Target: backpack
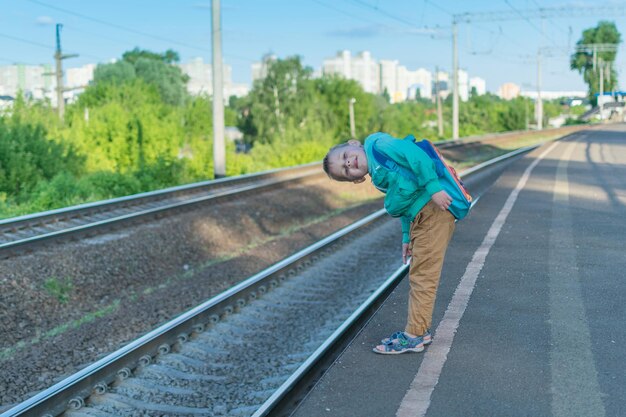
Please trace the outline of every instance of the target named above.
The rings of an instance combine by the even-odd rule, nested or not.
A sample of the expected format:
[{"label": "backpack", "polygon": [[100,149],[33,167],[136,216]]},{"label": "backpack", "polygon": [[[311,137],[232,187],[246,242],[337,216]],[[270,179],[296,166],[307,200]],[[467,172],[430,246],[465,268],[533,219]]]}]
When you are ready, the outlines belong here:
[{"label": "backpack", "polygon": [[[436,173],[443,189],[452,198],[452,202],[448,209],[456,219],[461,220],[468,214],[471,207],[472,198],[459,177],[454,168],[447,164],[437,148],[428,140],[417,141],[414,136],[410,135],[403,140],[409,140],[426,153],[429,158],[433,161]],[[388,170],[393,171],[407,179],[417,183],[417,178],[413,172],[401,166],[376,149],[376,142],[372,147],[372,153],[376,162]],[[386,192],[386,190],[378,187],[380,191]]]}]

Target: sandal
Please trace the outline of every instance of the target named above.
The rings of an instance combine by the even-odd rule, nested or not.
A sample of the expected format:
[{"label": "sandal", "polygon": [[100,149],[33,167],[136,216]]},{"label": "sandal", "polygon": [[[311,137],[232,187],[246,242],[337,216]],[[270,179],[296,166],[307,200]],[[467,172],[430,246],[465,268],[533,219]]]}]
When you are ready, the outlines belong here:
[{"label": "sandal", "polygon": [[393,335],[398,337],[391,339],[386,342],[373,348],[373,352],[380,354],[399,354],[409,352],[422,352],[424,349],[424,339],[420,336],[414,338],[410,338],[405,335],[404,332],[397,332]]},{"label": "sandal", "polygon": [[[428,345],[432,343],[433,338],[429,328],[422,336],[423,342],[424,345]],[[404,335],[404,331],[400,331],[393,333],[390,337],[382,339],[380,343],[384,344],[388,343],[390,340],[397,339],[401,334]]]}]

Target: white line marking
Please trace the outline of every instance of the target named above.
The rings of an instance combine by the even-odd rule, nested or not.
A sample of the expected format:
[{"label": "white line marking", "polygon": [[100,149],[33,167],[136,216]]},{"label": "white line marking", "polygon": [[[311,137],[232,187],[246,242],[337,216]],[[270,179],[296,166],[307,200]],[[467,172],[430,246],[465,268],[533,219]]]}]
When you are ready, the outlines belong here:
[{"label": "white line marking", "polygon": [[436,330],[436,342],[431,345],[425,354],[419,369],[396,414],[397,417],[424,417],[429,407],[431,396],[438,381],[452,344],[456,330],[464,313],[475,285],[476,280],[485,263],[485,259],[499,234],[520,192],[525,186],[532,171],[541,160],[559,144],[554,143],[533,161],[527,168],[489,229],[483,241],[474,254],[464,273],[442,320]]},{"label": "white line marking", "polygon": [[570,158],[576,144],[570,142],[557,166],[553,195],[552,224],[549,242],[549,277],[550,329],[552,340],[550,355],[552,405],[552,414],[556,417],[585,416],[602,417],[606,415],[597,378],[597,372],[591,348],[591,338],[582,293],[576,259],[576,251],[572,234],[573,224],[571,211],[569,207],[570,192],[567,169]]}]

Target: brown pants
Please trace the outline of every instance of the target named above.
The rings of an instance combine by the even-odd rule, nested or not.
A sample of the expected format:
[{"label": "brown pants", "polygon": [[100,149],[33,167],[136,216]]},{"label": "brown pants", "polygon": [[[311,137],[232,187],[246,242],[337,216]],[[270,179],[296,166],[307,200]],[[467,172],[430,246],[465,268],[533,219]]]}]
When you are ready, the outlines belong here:
[{"label": "brown pants", "polygon": [[410,235],[412,250],[412,256],[409,274],[410,285],[407,326],[404,331],[416,335],[422,335],[431,327],[433,309],[445,254],[447,248],[455,227],[454,216],[448,211],[443,211],[430,201],[418,214],[412,223]]}]

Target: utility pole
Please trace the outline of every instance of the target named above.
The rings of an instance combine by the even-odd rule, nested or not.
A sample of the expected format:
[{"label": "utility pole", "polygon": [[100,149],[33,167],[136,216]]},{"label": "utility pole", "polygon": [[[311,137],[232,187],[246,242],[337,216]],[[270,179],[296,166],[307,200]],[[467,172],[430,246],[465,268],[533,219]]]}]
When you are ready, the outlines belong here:
[{"label": "utility pole", "polygon": [[524,99],[525,103],[525,129],[526,131],[529,130],[529,124],[528,109],[529,105],[528,104],[528,98],[526,98]]},{"label": "utility pole", "polygon": [[599,69],[599,96],[603,96],[604,92],[604,62],[601,57],[598,61]]},{"label": "utility pole", "polygon": [[453,84],[453,126],[452,139],[459,139],[459,102],[458,79],[458,32],[456,19],[454,19],[452,26],[453,57],[453,68],[452,72]]},{"label": "utility pole", "polygon": [[[453,14],[452,19],[453,59],[453,82],[457,83],[458,60],[457,39],[458,35],[457,30],[457,25],[459,22],[466,23],[484,21],[500,21],[540,19],[555,17],[588,17],[592,15],[599,15],[622,16],[626,15],[626,5],[621,4],[619,5],[587,6],[577,7],[568,6],[558,7],[541,7],[531,10],[512,10],[488,12],[476,13],[469,13]],[[453,103],[453,138],[458,138],[458,97],[457,89],[458,85],[455,85],[454,91],[455,93]],[[597,54],[597,49],[595,46],[593,50],[594,56],[594,71],[595,69],[595,61]],[[539,96],[537,104],[541,103]]]},{"label": "utility pole", "polygon": [[62,60],[79,56],[76,54],[63,55],[61,48],[60,32],[63,25],[58,23],[56,26],[56,50],[54,55],[56,66],[56,70],[54,74],[56,78],[57,107],[59,120],[64,121],[64,101],[63,92],[70,90],[64,88],[63,81],[63,75]]},{"label": "utility pole", "polygon": [[437,112],[438,134],[439,137],[443,137],[443,123],[442,112],[441,99],[439,87],[439,69],[440,68],[436,67],[435,72],[435,90],[436,98]]},{"label": "utility pole", "polygon": [[356,98],[352,98],[348,100],[349,104],[349,118],[350,124],[351,138],[356,140],[355,123],[354,105],[356,102]]},{"label": "utility pole", "polygon": [[226,173],[225,166],[224,116],[223,89],[223,71],[222,56],[220,0],[212,0],[212,59],[213,81],[213,138],[214,176],[216,178],[224,177]]},{"label": "utility pole", "polygon": [[537,53],[537,93],[536,108],[537,126],[537,130],[542,130],[543,124],[543,109],[541,93],[541,50],[539,49]]},{"label": "utility pole", "polygon": [[598,104],[600,112],[600,120],[603,120],[603,114],[602,112],[603,108],[604,82],[604,62],[601,57],[598,59],[599,75],[599,87]]}]

